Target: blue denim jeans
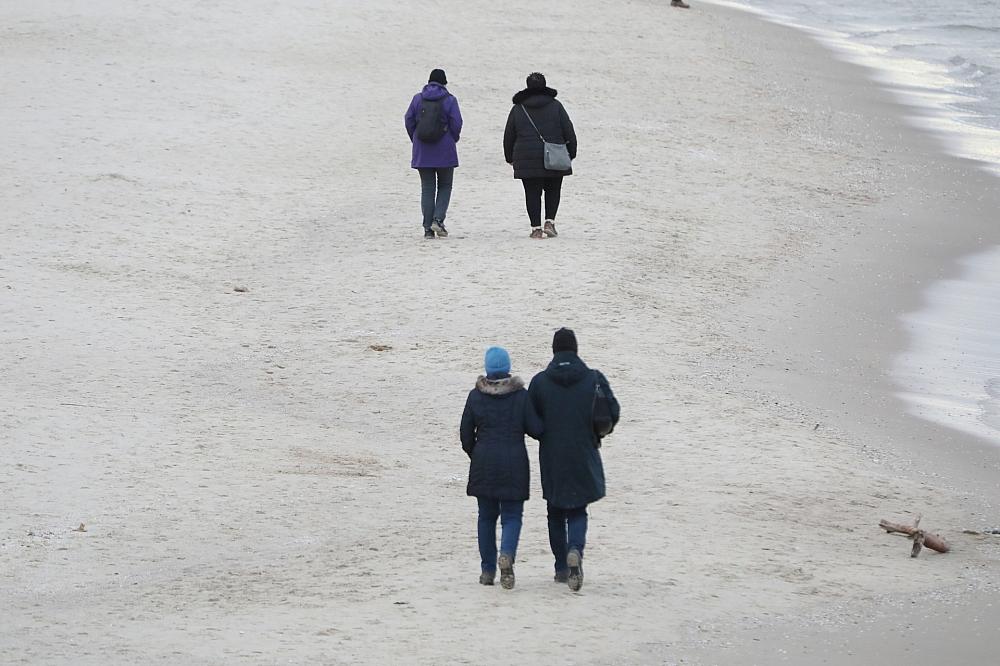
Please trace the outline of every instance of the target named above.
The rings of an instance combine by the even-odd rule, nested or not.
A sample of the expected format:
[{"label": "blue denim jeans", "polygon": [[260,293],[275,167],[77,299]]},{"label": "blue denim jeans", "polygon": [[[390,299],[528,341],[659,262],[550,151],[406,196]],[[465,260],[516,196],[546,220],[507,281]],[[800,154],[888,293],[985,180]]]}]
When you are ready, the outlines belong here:
[{"label": "blue denim jeans", "polygon": [[443,222],[446,216],[452,191],[454,171],[453,167],[445,168],[418,168],[421,181],[421,206],[423,217],[423,226],[425,230],[429,230],[433,221],[437,220]]},{"label": "blue denim jeans", "polygon": [[523,501],[511,501],[477,497],[479,507],[478,522],[478,541],[481,558],[482,571],[487,572],[497,571],[496,523],[499,517],[502,526],[500,552],[507,554],[514,560],[522,526]]},{"label": "blue denim jeans", "polygon": [[566,562],[568,551],[572,549],[578,550],[582,557],[586,540],[587,525],[588,521],[587,506],[570,509],[562,509],[549,504],[547,508],[548,528],[550,546],[555,562],[555,571],[559,572],[568,570]]}]

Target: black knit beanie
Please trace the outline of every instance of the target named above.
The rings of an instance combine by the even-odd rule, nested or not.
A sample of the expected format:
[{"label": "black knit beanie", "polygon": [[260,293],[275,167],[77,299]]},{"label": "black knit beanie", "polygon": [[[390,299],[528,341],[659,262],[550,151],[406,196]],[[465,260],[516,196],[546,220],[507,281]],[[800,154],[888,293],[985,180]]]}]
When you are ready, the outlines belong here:
[{"label": "black knit beanie", "polygon": [[443,69],[433,69],[429,76],[428,82],[434,82],[438,83],[442,85],[447,85],[447,80],[446,75]]},{"label": "black knit beanie", "polygon": [[554,333],[552,344],[552,349],[553,353],[557,353],[561,351],[570,351],[574,353],[578,351],[577,341],[573,330],[566,328],[561,328]]},{"label": "black knit beanie", "polygon": [[526,86],[528,89],[539,88],[545,88],[547,85],[545,76],[541,73],[537,72],[532,72],[526,79]]}]

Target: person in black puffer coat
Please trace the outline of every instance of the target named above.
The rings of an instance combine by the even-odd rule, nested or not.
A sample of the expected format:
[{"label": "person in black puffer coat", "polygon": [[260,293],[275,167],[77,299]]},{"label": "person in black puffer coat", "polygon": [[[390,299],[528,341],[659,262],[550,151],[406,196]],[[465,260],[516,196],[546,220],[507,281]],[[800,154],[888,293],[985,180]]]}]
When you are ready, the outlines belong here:
[{"label": "person in black puffer coat", "polygon": [[547,368],[531,379],[529,397],[545,427],[539,446],[539,460],[543,493],[547,502],[548,530],[551,550],[555,559],[555,581],[568,583],[571,590],[579,590],[583,581],[582,559],[586,540],[588,517],[587,506],[605,496],[605,477],[599,449],[600,442],[593,428],[593,409],[596,386],[600,386],[607,399],[613,425],[620,419],[620,406],[603,374],[588,367],[579,357],[576,337],[571,329],[561,328],[554,333],[552,345],[553,357]]},{"label": "person in black puffer coat", "polygon": [[[470,459],[467,494],[478,499],[478,541],[481,558],[480,584],[493,585],[498,565],[501,573],[501,585],[507,590],[514,586],[513,567],[522,524],[523,505],[529,496],[529,464],[524,437],[526,433],[536,439],[542,435],[542,424],[529,399],[522,379],[510,375],[511,364],[508,353],[502,347],[490,347],[484,356],[486,375],[478,378],[474,389],[469,393],[461,420],[460,435],[462,446]],[[496,542],[496,524],[499,517],[502,525],[500,554],[498,558]]]},{"label": "person in black puffer coat", "polygon": [[[553,171],[545,169],[542,136],[546,142],[566,144],[570,158],[575,159],[577,152],[577,140],[573,124],[561,102],[556,100],[557,90],[547,87],[544,74],[534,72],[526,78],[527,87],[513,96],[513,105],[507,120],[504,137],[504,150],[506,162],[513,165],[514,178],[521,180],[525,192],[526,206],[532,230],[530,236],[534,238],[556,237],[555,218],[559,207],[563,177],[572,174],[572,169],[565,171]],[[545,224],[543,229],[541,217],[543,191],[545,195]]]}]

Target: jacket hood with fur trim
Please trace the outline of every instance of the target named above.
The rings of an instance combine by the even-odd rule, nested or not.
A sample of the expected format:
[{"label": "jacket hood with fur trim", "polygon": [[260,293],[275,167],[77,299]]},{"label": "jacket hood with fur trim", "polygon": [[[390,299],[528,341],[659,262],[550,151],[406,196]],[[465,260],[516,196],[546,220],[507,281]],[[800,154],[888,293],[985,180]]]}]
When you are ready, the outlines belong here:
[{"label": "jacket hood with fur trim", "polygon": [[551,102],[558,95],[557,90],[547,87],[541,88],[527,88],[520,91],[515,94],[512,99],[513,104],[517,105],[524,104],[529,107],[533,108],[543,106]]},{"label": "jacket hood with fur trim", "polygon": [[482,393],[487,395],[500,396],[513,393],[525,388],[523,380],[517,376],[511,376],[499,379],[488,379],[486,376],[482,375],[477,379],[475,388]]}]

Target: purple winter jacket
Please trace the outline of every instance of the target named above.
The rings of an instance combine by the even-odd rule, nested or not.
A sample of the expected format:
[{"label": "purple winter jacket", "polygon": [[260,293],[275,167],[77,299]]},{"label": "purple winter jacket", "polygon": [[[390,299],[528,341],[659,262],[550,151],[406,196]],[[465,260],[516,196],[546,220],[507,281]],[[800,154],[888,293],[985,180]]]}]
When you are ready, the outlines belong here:
[{"label": "purple winter jacket", "polygon": [[[463,122],[457,99],[447,91],[445,87],[435,82],[431,82],[424,86],[422,92],[414,96],[404,117],[406,129],[412,143],[411,168],[431,168],[454,167],[459,166],[456,144],[459,140]],[[422,99],[435,100],[444,98],[443,110],[448,119],[448,132],[438,141],[432,144],[422,141],[414,136]]]}]

